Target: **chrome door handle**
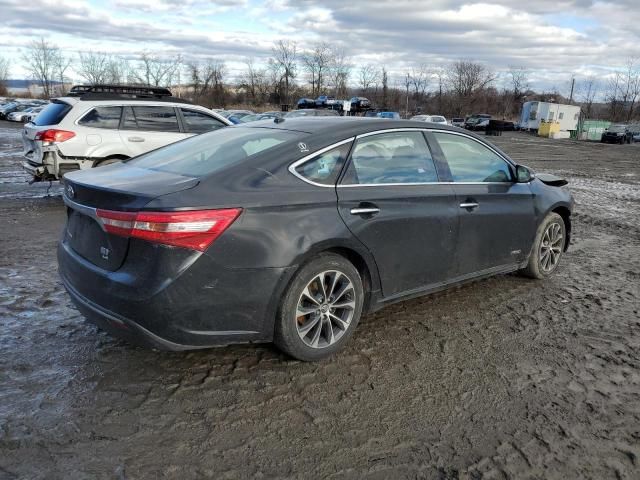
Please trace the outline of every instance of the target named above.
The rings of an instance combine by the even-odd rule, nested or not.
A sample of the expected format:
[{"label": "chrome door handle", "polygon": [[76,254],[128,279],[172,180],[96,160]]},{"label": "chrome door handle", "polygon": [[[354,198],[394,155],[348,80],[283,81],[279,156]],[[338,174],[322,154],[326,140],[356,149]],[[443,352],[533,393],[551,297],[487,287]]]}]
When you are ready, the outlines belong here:
[{"label": "chrome door handle", "polygon": [[466,202],[460,204],[460,208],[471,209],[473,209],[479,207],[479,204],[474,202]]},{"label": "chrome door handle", "polygon": [[353,215],[374,214],[381,212],[379,208],[369,207],[366,208],[352,208],[349,212]]},{"label": "chrome door handle", "polygon": [[143,142],[145,141],[144,138],[140,137],[127,137],[128,141],[133,142]]}]

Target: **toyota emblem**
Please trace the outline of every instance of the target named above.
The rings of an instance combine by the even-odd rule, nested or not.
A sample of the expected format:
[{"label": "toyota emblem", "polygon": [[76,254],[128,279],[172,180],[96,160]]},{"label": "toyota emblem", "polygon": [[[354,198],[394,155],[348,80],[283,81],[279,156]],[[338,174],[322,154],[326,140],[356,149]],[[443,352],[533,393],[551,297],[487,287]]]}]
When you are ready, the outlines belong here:
[{"label": "toyota emblem", "polygon": [[67,185],[66,188],[66,193],[68,198],[73,199],[75,196],[75,192],[73,187],[71,186],[73,185]]}]

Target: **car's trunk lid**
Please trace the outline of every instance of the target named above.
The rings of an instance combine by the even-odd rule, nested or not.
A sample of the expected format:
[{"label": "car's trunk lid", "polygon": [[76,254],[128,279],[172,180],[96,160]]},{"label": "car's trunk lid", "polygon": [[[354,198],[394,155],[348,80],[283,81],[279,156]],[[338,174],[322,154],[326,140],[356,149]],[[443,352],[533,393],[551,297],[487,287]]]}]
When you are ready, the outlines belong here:
[{"label": "car's trunk lid", "polygon": [[199,183],[196,179],[171,173],[148,170],[126,165],[116,164],[94,169],[65,174],[63,194],[68,216],[63,241],[84,259],[105,270],[114,271],[120,268],[126,258],[130,239],[106,232],[99,216],[99,210],[107,210],[123,212],[134,212],[140,210],[153,199],[168,194],[191,188]]}]

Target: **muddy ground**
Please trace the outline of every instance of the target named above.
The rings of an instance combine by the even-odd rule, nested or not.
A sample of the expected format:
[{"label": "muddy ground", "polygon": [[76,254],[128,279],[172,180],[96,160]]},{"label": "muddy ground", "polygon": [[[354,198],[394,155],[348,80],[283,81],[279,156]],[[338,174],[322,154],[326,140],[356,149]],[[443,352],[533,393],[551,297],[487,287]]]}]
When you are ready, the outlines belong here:
[{"label": "muddy ground", "polygon": [[0,479],[115,478],[260,478],[593,479],[638,479],[640,471],[640,145],[622,146],[540,139],[518,132],[494,139],[515,159],[536,169],[568,176],[577,201],[573,244],[555,277],[541,283],[510,274],[437,295],[399,304],[364,318],[346,351],[325,362],[313,364],[294,362],[267,345],[231,347],[191,353],[168,353],[131,348],[88,325],[70,303],[57,276],[54,247],[65,217],[60,197],[43,198],[47,185],[27,186],[19,169],[18,128],[2,123],[0,135]]}]

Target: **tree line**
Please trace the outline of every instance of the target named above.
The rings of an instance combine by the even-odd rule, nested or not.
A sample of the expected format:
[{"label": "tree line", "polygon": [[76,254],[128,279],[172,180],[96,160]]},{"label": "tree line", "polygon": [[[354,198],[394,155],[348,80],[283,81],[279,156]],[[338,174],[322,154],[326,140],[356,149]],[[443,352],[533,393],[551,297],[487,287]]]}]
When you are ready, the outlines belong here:
[{"label": "tree line", "polygon": [[[304,49],[291,40],[280,40],[274,43],[267,61],[258,62],[253,58],[247,58],[241,72],[233,77],[222,59],[188,60],[181,55],[165,56],[147,52],[128,58],[103,52],[81,52],[73,56],[66,55],[55,45],[42,38],[33,41],[25,48],[21,56],[22,66],[42,88],[44,98],[62,94],[71,67],[86,84],[142,84],[171,87],[175,94],[210,107],[222,107],[241,104],[256,107],[278,107],[283,104],[293,105],[299,98],[328,94],[344,100],[356,95],[367,97],[378,107],[410,114],[420,113],[441,114],[452,117],[481,112],[508,119],[516,119],[525,100],[537,100],[575,103],[581,105],[587,118],[607,118],[614,121],[628,121],[640,117],[640,58],[630,58],[624,67],[605,79],[590,77],[574,81],[570,93],[556,90],[536,93],[529,85],[530,71],[521,66],[512,66],[506,71],[497,73],[482,63],[471,60],[457,60],[444,67],[421,64],[392,79],[385,65],[371,63],[356,65],[344,50],[326,42],[318,42]],[[9,61],[0,57],[0,94],[9,72]]]}]

